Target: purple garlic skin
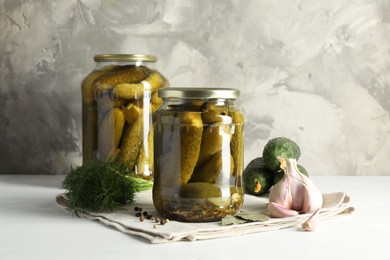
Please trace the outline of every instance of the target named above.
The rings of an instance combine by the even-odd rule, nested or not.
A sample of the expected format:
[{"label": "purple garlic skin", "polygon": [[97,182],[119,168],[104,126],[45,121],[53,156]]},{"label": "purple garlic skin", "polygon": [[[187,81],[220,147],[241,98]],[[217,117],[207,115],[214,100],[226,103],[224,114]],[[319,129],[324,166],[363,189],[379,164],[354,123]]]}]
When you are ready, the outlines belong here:
[{"label": "purple garlic skin", "polygon": [[268,209],[271,217],[285,217],[294,216],[303,213],[312,213],[321,208],[323,203],[323,199],[322,194],[312,181],[298,170],[296,160],[294,159],[277,158],[281,161],[281,167],[284,171],[284,177],[270,189]]}]

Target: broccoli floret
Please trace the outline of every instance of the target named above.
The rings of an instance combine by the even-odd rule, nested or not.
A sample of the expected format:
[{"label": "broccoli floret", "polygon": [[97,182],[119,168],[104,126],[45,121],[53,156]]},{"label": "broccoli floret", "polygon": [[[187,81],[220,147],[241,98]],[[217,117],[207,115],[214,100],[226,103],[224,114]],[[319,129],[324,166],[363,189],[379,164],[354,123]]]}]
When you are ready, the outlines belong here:
[{"label": "broccoli floret", "polygon": [[270,170],[274,172],[278,171],[280,168],[280,164],[277,157],[280,156],[287,158],[293,158],[298,160],[301,154],[299,146],[295,142],[290,139],[283,137],[277,137],[271,140],[264,146],[262,157],[264,161],[265,166]]}]

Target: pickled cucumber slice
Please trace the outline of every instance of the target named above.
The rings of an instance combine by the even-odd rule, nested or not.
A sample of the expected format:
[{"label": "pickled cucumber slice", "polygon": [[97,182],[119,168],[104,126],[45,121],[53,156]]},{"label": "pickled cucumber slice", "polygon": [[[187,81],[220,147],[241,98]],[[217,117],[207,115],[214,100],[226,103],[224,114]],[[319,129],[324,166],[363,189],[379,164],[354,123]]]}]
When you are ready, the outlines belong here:
[{"label": "pickled cucumber slice", "polygon": [[234,163],[234,169],[233,174],[234,176],[241,175],[243,172],[243,161],[244,139],[244,124],[245,118],[243,113],[239,111],[230,111],[229,114],[231,116],[234,126],[234,132],[232,136],[231,143],[230,142],[231,153],[233,157]]},{"label": "pickled cucumber slice", "polygon": [[105,160],[110,159],[113,155],[119,144],[122,134],[124,126],[124,118],[121,108],[113,108],[104,118],[99,129],[98,140],[98,151],[100,160]]},{"label": "pickled cucumber slice", "polygon": [[234,165],[232,156],[228,153],[228,158],[223,158],[223,154],[224,153],[220,152],[211,157],[211,159],[198,169],[195,172],[191,177],[190,182],[200,182],[215,183],[218,177],[221,176],[222,179],[229,179],[233,172]]},{"label": "pickled cucumber slice", "polygon": [[142,97],[144,93],[144,89],[147,89],[153,92],[160,88],[164,85],[164,79],[158,72],[154,71],[145,79],[138,83],[120,83],[115,85],[112,90],[112,97],[114,98],[129,99],[133,99]]},{"label": "pickled cucumber slice", "polygon": [[203,125],[201,117],[198,112],[186,112],[182,113],[179,113],[178,116],[180,120],[180,156],[181,178],[181,184],[186,184],[190,179],[195,167],[199,157],[202,136],[203,130]]},{"label": "pickled cucumber slice", "polygon": [[137,158],[139,153],[142,142],[143,130],[143,122],[144,124],[143,116],[139,116],[134,122],[126,131],[124,135],[121,147],[120,156],[122,160],[125,164],[127,164],[130,169],[133,169],[136,163]]},{"label": "pickled cucumber slice", "polygon": [[216,185],[209,183],[197,182],[193,182],[195,183],[190,183],[183,185],[182,186],[179,193],[179,196],[183,198],[204,199],[208,198],[221,197],[222,195],[221,189]]},{"label": "pickled cucumber slice", "polygon": [[136,83],[140,82],[146,78],[147,78],[150,73],[150,69],[143,66],[139,66],[130,65],[126,66],[120,66],[120,68],[103,74],[94,81],[94,85],[96,86],[96,91],[101,93],[110,90],[114,86],[121,83],[125,83],[129,84]]}]

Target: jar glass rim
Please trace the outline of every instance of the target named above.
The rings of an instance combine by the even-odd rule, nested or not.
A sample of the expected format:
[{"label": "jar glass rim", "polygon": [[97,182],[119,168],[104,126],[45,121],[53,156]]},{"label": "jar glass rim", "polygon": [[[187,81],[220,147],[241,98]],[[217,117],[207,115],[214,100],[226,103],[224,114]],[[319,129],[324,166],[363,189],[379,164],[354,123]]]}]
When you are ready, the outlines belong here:
[{"label": "jar glass rim", "polygon": [[157,60],[157,56],[148,54],[99,54],[94,56],[94,61],[98,62],[111,61],[139,61],[152,62],[156,62]]},{"label": "jar glass rim", "polygon": [[213,88],[191,87],[169,87],[171,88],[160,89],[158,92],[158,96],[164,99],[169,98],[197,99],[219,99],[217,98],[226,99],[237,99],[239,96],[239,90],[234,88]]}]

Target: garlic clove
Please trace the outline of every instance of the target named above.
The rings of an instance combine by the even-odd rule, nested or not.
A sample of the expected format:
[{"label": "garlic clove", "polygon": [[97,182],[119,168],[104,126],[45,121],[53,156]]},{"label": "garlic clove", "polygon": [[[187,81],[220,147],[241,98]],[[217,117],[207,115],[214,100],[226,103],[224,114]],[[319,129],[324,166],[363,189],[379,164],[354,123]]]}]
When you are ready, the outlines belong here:
[{"label": "garlic clove", "polygon": [[319,209],[318,209],[302,224],[302,228],[306,231],[314,231],[318,225],[319,219],[318,215],[319,211]]},{"label": "garlic clove", "polygon": [[320,191],[314,184],[310,179],[305,176],[303,176],[307,179],[304,181],[305,188],[304,189],[304,199],[302,207],[302,212],[305,213],[309,213],[314,212],[322,207],[323,203],[323,197],[321,192]]},{"label": "garlic clove", "polygon": [[270,202],[268,205],[268,210],[271,216],[273,217],[280,218],[292,216],[295,216],[299,214],[299,212],[292,210],[288,208],[283,207],[280,205],[273,202]]}]

